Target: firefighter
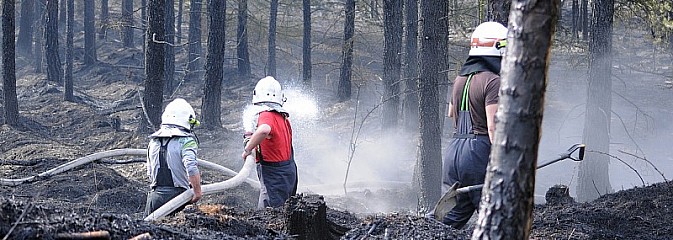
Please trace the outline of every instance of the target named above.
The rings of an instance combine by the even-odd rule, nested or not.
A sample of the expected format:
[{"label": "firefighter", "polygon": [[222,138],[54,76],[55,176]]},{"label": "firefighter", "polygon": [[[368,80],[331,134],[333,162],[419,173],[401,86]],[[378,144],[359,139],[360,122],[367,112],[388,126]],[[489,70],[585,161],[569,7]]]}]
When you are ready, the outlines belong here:
[{"label": "firefighter", "polygon": [[[447,114],[454,122],[454,132],[443,160],[443,177],[442,191],[447,191],[453,184],[458,182],[462,186],[470,186],[484,183],[485,175],[495,131],[495,115],[499,98],[498,93],[500,86],[500,67],[503,54],[506,46],[507,28],[498,22],[484,22],[477,27],[471,35],[469,56],[456,78],[450,95]],[[442,222],[457,229],[462,228],[478,208],[481,196],[481,190],[456,195],[457,205],[442,218]]]},{"label": "firefighter", "polygon": [[190,104],[183,99],[177,98],[167,105],[162,115],[162,122],[159,130],[153,133],[150,137],[147,159],[147,172],[150,182],[151,189],[147,197],[145,213],[149,215],[164,204],[191,187],[195,191],[190,203],[196,203],[202,197],[200,173],[197,164],[197,158],[198,140],[192,131],[194,127],[199,125],[196,115]]},{"label": "firefighter", "polygon": [[296,193],[298,179],[292,143],[292,130],[288,112],[282,107],[286,99],[282,91],[280,83],[272,77],[265,77],[258,81],[253,92],[252,102],[257,108],[255,128],[251,135],[246,136],[246,141],[242,155],[243,160],[255,150],[258,177],[261,184],[258,204],[258,208],[282,206],[288,198]]}]

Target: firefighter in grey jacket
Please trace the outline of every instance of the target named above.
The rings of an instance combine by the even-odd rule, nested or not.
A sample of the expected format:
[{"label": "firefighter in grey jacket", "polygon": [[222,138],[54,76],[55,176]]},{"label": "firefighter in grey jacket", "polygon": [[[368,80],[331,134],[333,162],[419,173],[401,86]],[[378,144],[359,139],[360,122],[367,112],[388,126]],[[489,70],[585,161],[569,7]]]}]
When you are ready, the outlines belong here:
[{"label": "firefighter in grey jacket", "polygon": [[145,214],[149,215],[164,204],[191,187],[194,192],[191,203],[197,202],[202,196],[200,180],[200,173],[197,166],[197,154],[198,142],[191,129],[199,124],[194,111],[190,104],[178,97],[167,105],[162,115],[162,123],[160,129],[150,136],[147,159],[147,172],[150,182],[151,190],[147,197]]}]

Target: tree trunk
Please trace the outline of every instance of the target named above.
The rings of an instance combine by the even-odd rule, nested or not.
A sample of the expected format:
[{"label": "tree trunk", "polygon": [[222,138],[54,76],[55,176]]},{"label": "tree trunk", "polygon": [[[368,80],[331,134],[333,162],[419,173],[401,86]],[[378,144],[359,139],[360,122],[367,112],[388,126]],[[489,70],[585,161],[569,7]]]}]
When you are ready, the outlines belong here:
[{"label": "tree trunk", "polygon": [[2,51],[3,55],[2,60],[3,66],[2,70],[3,86],[3,91],[4,110],[3,115],[5,124],[12,126],[19,126],[19,120],[18,103],[16,89],[15,44],[15,0],[4,0],[2,10]]},{"label": "tree trunk", "polygon": [[284,209],[286,232],[299,240],[323,240],[338,239],[344,235],[346,229],[327,220],[326,205],[323,197],[318,195],[294,195],[289,198],[285,205]]},{"label": "tree trunk", "polygon": [[58,40],[59,36],[58,29],[58,0],[47,0],[47,17],[45,31],[45,37],[46,43],[45,48],[47,64],[47,80],[61,84],[62,84],[62,71],[61,62],[59,58],[59,53]]},{"label": "tree trunk", "polygon": [[122,0],[122,38],[123,46],[129,48],[134,48],[133,31],[133,0]]},{"label": "tree trunk", "polygon": [[238,0],[238,16],[237,39],[237,62],[238,74],[240,77],[247,76],[251,76],[251,71],[249,54],[248,47],[247,22],[248,14],[247,0]]},{"label": "tree trunk", "polygon": [[44,50],[45,27],[46,21],[46,13],[45,8],[46,4],[46,0],[37,0],[35,7],[35,13],[38,18],[36,22],[35,33],[36,36],[35,41],[33,48],[34,56],[34,60],[35,73],[43,73],[42,66],[43,68]]},{"label": "tree trunk", "polygon": [[[161,117],[164,83],[163,85],[164,60],[165,48],[163,44],[153,41],[151,37],[146,37],[145,67],[146,78],[144,86],[143,107],[147,116],[143,115],[145,121],[149,120],[150,125],[156,130],[159,126],[161,122]],[[148,3],[148,25],[146,33],[147,36],[155,36],[156,39],[165,39],[165,27],[164,23],[165,17],[165,0],[150,0]]]},{"label": "tree trunk", "polygon": [[205,74],[206,82],[204,86],[204,94],[202,106],[203,124],[207,129],[216,129],[222,127],[221,116],[221,93],[223,77],[223,71],[225,44],[225,27],[226,1],[210,1],[209,8],[210,14],[210,18],[208,38],[208,51],[206,61],[206,72]]},{"label": "tree trunk", "polygon": [[355,0],[346,0],[344,9],[345,13],[344,34],[344,41],[342,51],[342,62],[340,70],[340,75],[339,79],[337,97],[340,102],[346,101],[351,98],[351,84],[353,55],[354,33],[355,25],[354,27],[355,17]]},{"label": "tree trunk", "polygon": [[312,63],[311,54],[312,50],[311,43],[311,0],[303,0],[303,34],[302,61],[302,74],[303,84],[306,89],[311,88],[312,82]]},{"label": "tree trunk", "polygon": [[[63,26],[66,25],[67,18],[66,11],[66,4],[67,0],[60,0],[60,12],[59,12],[57,17],[58,19],[58,23]],[[58,7],[57,8],[58,10]]]},{"label": "tree trunk", "polygon": [[95,18],[95,0],[84,0],[84,33],[85,47],[84,65],[90,66],[96,63],[97,59],[95,39],[96,39]]},{"label": "tree trunk", "polygon": [[439,83],[447,78],[446,74],[447,60],[444,53],[448,40],[448,20],[445,16],[448,12],[448,2],[444,0],[421,0],[421,35],[419,91],[419,128],[420,132],[419,147],[419,154],[416,165],[417,177],[414,181],[419,188],[419,209],[424,212],[430,209],[435,202],[439,199],[441,191],[441,171],[442,167],[441,150],[441,137],[440,112],[438,103]]},{"label": "tree trunk", "polygon": [[100,24],[100,29],[98,33],[98,38],[101,39],[105,39],[107,35],[107,30],[109,23],[109,1],[107,0],[101,0]]},{"label": "tree trunk", "polygon": [[578,183],[578,201],[590,201],[613,191],[609,179],[609,155],[605,155],[611,151],[609,147],[611,122],[611,108],[612,102],[611,98],[612,80],[611,76],[612,60],[612,43],[614,0],[594,0],[592,8],[594,12],[592,21],[595,23],[589,43],[589,74],[585,120],[583,135],[584,143],[589,147],[584,161],[580,163]]},{"label": "tree trunk", "polygon": [[16,49],[19,55],[26,56],[30,56],[32,53],[33,31],[34,13],[34,4],[35,0],[21,0],[21,13],[19,25],[18,35],[16,41]]},{"label": "tree trunk", "polygon": [[175,37],[174,4],[174,0],[166,0],[165,11],[166,15],[165,24],[165,41],[169,44],[165,44],[165,67],[164,72],[165,90],[166,94],[170,96],[174,91],[176,86],[174,78],[175,66],[175,60],[174,41]]},{"label": "tree trunk", "polygon": [[573,39],[577,39],[579,30],[579,8],[579,4],[578,0],[572,0],[572,35]]},{"label": "tree trunk", "polygon": [[189,26],[188,41],[189,45],[188,50],[188,73],[187,79],[199,79],[198,76],[199,74],[195,71],[201,70],[201,61],[200,57],[202,52],[201,35],[201,22],[202,0],[190,0],[190,13]]},{"label": "tree trunk", "polygon": [[507,52],[504,58],[501,74],[501,81],[499,107],[496,117],[496,131],[489,164],[485,179],[477,224],[472,239],[528,239],[531,230],[534,194],[536,164],[540,137],[548,69],[551,49],[559,11],[560,0],[542,1],[513,0],[515,7],[511,14],[512,26],[517,26],[516,30],[509,30]]},{"label": "tree trunk", "polygon": [[401,63],[402,40],[403,30],[402,24],[403,6],[402,1],[398,0],[383,0],[384,20],[384,54],[383,61],[384,65],[383,78],[383,83],[385,91],[381,120],[382,120],[382,129],[396,128],[398,124],[398,113],[400,89]]},{"label": "tree trunk", "polygon": [[267,74],[265,75],[270,76],[277,77],[276,74],[276,30],[277,20],[278,4],[278,0],[271,0],[270,11],[269,23],[268,36],[268,45]]},{"label": "tree trunk", "polygon": [[588,17],[589,19],[588,12],[588,0],[580,0],[581,2],[581,25],[582,37],[583,41],[588,39],[589,32],[589,28]]},{"label": "tree trunk", "polygon": [[488,16],[488,20],[498,22],[506,26],[508,25],[508,20],[510,13],[510,8],[512,1],[513,0],[488,0],[488,4],[489,8]]},{"label": "tree trunk", "polygon": [[[182,32],[183,14],[184,4],[184,0],[178,0],[178,10],[176,28],[177,28],[176,37],[176,44],[181,44],[182,36]],[[243,1],[248,1],[246,0],[240,0]]]},{"label": "tree trunk", "polygon": [[405,53],[405,66],[404,73],[405,93],[403,96],[403,120],[406,124],[406,128],[410,130],[418,130],[418,113],[419,109],[418,102],[418,0],[406,0],[404,5],[406,26]]},{"label": "tree trunk", "polygon": [[67,0],[67,10],[66,33],[66,37],[65,60],[66,62],[64,78],[64,92],[63,99],[66,101],[74,102],[73,89],[73,53],[74,45],[73,47],[74,27],[74,0]]}]

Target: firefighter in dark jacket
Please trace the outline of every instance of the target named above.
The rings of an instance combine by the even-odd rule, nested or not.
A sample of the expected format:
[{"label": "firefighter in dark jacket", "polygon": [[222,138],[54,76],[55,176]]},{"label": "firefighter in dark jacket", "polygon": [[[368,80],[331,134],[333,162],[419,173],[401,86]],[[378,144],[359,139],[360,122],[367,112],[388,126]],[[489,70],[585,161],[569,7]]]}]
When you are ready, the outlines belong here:
[{"label": "firefighter in dark jacket", "polygon": [[294,154],[292,144],[292,128],[289,119],[289,113],[282,107],[285,100],[280,83],[272,77],[266,77],[258,81],[254,90],[252,103],[255,105],[254,130],[245,145],[242,157],[244,159],[256,150],[257,171],[259,180],[261,185],[258,208],[273,207],[281,207],[288,198],[296,193],[298,180],[297,175],[297,167],[294,160]]},{"label": "firefighter in dark jacket", "polygon": [[[474,31],[471,36],[469,56],[454,82],[453,89],[450,95],[448,110],[448,116],[454,120],[454,132],[443,161],[443,178],[442,191],[447,191],[454,183],[458,183],[462,186],[470,186],[484,183],[485,175],[495,131],[495,115],[499,98],[498,94],[500,86],[500,66],[506,43],[507,29],[502,24],[494,22],[486,22],[479,25]],[[442,222],[455,228],[460,229],[466,224],[474,212],[478,209],[481,196],[481,190],[456,195],[457,205],[442,218]]]}]

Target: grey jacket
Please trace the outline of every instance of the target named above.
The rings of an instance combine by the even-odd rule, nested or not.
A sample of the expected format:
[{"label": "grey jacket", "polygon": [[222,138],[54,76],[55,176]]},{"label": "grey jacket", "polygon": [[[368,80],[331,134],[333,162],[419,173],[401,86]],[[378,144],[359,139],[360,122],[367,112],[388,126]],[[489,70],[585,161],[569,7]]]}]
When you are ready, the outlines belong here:
[{"label": "grey jacket", "polygon": [[166,161],[172,175],[172,179],[175,187],[181,187],[186,189],[190,189],[189,176],[193,176],[199,173],[197,162],[197,154],[198,144],[193,135],[176,126],[168,125],[162,125],[161,129],[151,135],[148,147],[147,164],[147,174],[151,183],[151,188],[157,185],[156,179],[160,164],[159,161],[159,155],[162,142],[171,139],[167,146],[167,157]]}]

